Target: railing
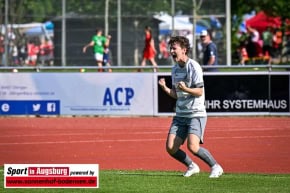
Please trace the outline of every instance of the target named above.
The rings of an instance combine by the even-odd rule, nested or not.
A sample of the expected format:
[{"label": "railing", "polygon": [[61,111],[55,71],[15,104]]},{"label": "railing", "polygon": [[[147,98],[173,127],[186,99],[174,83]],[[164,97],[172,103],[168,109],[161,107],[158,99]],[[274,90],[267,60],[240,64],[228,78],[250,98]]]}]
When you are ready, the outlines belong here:
[{"label": "railing", "polygon": [[[0,72],[10,72],[27,71],[31,72],[32,71],[41,72],[60,71],[64,71],[68,72],[73,71],[78,71],[82,72],[89,71],[96,71],[99,69],[105,69],[103,70],[112,69],[114,73],[115,72],[128,72],[128,70],[133,70],[133,72],[137,72],[139,70],[154,70],[154,67],[150,65],[146,66],[104,66],[100,68],[101,67],[93,66],[1,66],[0,68]],[[247,65],[243,66],[239,65],[226,66],[228,65],[208,66],[202,66],[203,69],[209,69],[214,68],[218,69],[223,72],[228,71],[237,71],[239,68],[239,71],[290,71],[290,64],[288,65]],[[161,65],[163,66],[158,66],[158,69],[164,71],[168,70],[169,72],[172,67],[172,65]]]}]

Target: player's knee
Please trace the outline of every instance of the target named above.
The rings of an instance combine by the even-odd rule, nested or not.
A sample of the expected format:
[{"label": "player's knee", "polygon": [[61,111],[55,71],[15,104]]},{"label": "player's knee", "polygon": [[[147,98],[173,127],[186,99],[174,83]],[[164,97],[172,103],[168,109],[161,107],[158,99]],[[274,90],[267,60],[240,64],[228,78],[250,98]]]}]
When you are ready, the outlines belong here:
[{"label": "player's knee", "polygon": [[173,146],[168,146],[167,144],[166,149],[166,151],[171,155],[175,154],[178,149],[179,148],[177,148]]},{"label": "player's knee", "polygon": [[189,151],[194,154],[198,154],[197,153],[199,149],[199,144],[188,144],[187,146]]}]

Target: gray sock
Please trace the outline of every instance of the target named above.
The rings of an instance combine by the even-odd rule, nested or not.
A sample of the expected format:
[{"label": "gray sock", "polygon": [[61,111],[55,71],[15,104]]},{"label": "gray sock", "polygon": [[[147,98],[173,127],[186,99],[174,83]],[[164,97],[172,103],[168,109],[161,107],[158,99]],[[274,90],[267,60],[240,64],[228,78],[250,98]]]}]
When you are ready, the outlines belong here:
[{"label": "gray sock", "polygon": [[217,163],[215,159],[213,157],[208,150],[202,147],[200,147],[198,151],[195,155],[201,159],[211,167],[213,166]]},{"label": "gray sock", "polygon": [[182,163],[187,166],[189,166],[192,162],[191,158],[183,151],[179,149],[175,154],[171,155],[171,156]]}]

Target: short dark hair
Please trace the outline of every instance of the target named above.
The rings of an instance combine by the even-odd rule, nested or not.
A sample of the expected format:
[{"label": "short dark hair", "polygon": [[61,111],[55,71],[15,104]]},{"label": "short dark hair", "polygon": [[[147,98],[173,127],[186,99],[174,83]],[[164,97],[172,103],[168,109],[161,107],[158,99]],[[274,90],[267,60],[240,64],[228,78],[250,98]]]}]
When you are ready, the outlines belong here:
[{"label": "short dark hair", "polygon": [[178,43],[179,44],[181,48],[186,48],[186,54],[187,56],[190,50],[190,44],[188,38],[187,38],[183,36],[174,36],[170,38],[169,43],[168,41],[169,46],[171,46],[175,43]]},{"label": "short dark hair", "polygon": [[96,28],[96,33],[97,33],[101,31],[102,32],[103,31],[102,28]]},{"label": "short dark hair", "polygon": [[145,26],[145,29],[148,30],[152,30],[150,26]]}]

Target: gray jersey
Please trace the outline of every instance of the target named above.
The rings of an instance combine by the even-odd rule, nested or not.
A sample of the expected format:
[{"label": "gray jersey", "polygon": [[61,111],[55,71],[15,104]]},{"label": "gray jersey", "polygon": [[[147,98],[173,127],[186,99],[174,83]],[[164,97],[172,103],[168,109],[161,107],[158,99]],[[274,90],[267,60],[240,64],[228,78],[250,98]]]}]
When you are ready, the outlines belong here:
[{"label": "gray jersey", "polygon": [[186,86],[190,88],[193,88],[204,87],[203,74],[202,70],[199,64],[195,61],[191,59],[189,59],[184,67],[180,67],[177,63],[172,69],[172,87],[176,92],[177,96],[176,107],[176,116],[183,117],[206,117],[205,100],[204,88],[203,90],[203,94],[199,97],[194,96],[186,92],[184,92],[178,88],[177,84],[181,81],[185,82]]}]

